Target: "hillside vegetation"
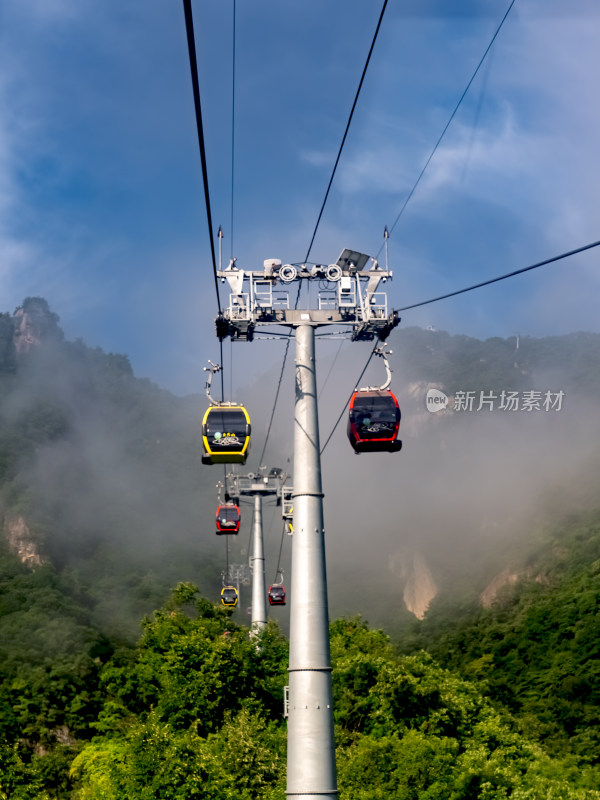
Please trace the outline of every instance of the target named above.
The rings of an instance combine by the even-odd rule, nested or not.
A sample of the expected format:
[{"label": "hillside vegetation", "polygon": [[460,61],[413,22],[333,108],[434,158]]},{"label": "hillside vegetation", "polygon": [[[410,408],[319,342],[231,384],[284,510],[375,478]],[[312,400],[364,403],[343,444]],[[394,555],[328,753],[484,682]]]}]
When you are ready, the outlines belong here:
[{"label": "hillside vegetation", "polygon": [[600,514],[586,514],[540,536],[537,548],[523,564],[522,576],[517,583],[505,587],[491,607],[485,610],[478,601],[454,602],[447,596],[438,597],[424,621],[402,640],[401,647],[404,651],[424,647],[442,664],[479,684],[480,688],[497,703],[510,710],[524,733],[540,742],[546,751],[555,754],[575,754],[586,763],[600,764],[600,663],[598,645],[600,638]]},{"label": "hillside vegetation", "polygon": [[[191,584],[180,584],[167,604],[145,622],[138,647],[116,650],[102,663],[87,689],[81,684],[73,689],[78,738],[36,746],[3,731],[1,787],[6,797],[23,798],[71,797],[86,800],[202,797],[211,800],[270,798],[285,799],[285,724],[281,714],[287,645],[275,626],[269,625],[258,641],[249,639],[248,630],[233,624],[227,611],[204,601]],[[589,800],[598,796],[599,771],[581,766],[575,758],[551,758],[515,730],[509,715],[493,707],[478,688],[439,666],[427,655],[397,656],[387,636],[357,620],[341,620],[332,624],[331,635],[339,781],[341,797],[457,800],[461,798],[559,798]],[[18,720],[23,725],[41,719],[31,709]],[[90,701],[102,699],[90,715]]]},{"label": "hillside vegetation", "polygon": [[23,304],[35,344],[17,354],[7,346],[4,360],[0,365],[0,512],[8,538],[13,527],[26,525],[25,537],[42,559],[51,562],[69,583],[89,595],[95,620],[114,634],[136,639],[139,618],[162,602],[177,580],[193,578],[208,591],[220,572],[214,560],[212,519],[204,511],[210,486],[211,506],[214,502],[214,481],[201,466],[200,398],[178,398],[147,380],[136,378],[127,358],[64,340],[55,316],[40,299],[31,299]]},{"label": "hillside vegetation", "polygon": [[[287,672],[287,640],[278,626],[271,622],[259,642],[250,639],[242,616],[213,605],[222,565],[214,537],[214,474],[202,469],[199,421],[203,398],[179,398],[134,374],[127,358],[65,340],[56,315],[41,298],[28,298],[14,314],[0,314],[0,751],[0,798],[27,800],[284,799],[286,730],[282,698]],[[394,358],[407,386],[442,385],[445,391],[563,387],[571,402],[562,430],[556,425],[562,471],[552,484],[539,477],[542,502],[520,516],[502,500],[489,511],[482,500],[500,492],[505,464],[486,464],[490,472],[476,492],[466,474],[464,494],[452,468],[457,456],[467,458],[467,433],[489,446],[500,430],[490,418],[446,417],[445,428],[416,402],[402,405],[407,433],[404,474],[435,462],[438,473],[429,471],[427,488],[447,510],[460,506],[455,520],[445,519],[443,541],[435,531],[437,509],[414,492],[415,538],[441,589],[418,625],[401,604],[403,581],[357,582],[352,601],[395,635],[392,640],[354,615],[333,622],[331,635],[340,797],[361,800],[596,800],[600,799],[598,625],[600,530],[596,492],[598,469],[592,456],[582,465],[568,459],[569,424],[593,445],[597,424],[580,418],[579,409],[592,409],[599,386],[600,337],[584,334],[536,340],[482,342],[437,331],[400,330]],[[551,416],[514,421],[511,436],[501,439],[509,452],[519,436],[526,442],[521,454],[541,442],[553,453],[547,434]],[[482,608],[480,594],[495,576],[509,568],[516,578],[497,593],[490,609]],[[465,555],[463,543],[492,530],[486,550]],[[337,562],[330,583],[347,591],[347,581]]]}]

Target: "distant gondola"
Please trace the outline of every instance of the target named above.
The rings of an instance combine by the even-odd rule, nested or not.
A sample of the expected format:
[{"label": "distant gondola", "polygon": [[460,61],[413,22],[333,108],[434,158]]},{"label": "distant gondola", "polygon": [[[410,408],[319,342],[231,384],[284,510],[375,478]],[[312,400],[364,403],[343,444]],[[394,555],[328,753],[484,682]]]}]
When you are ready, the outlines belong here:
[{"label": "distant gondola", "polygon": [[286,594],[285,589],[282,585],[277,584],[269,587],[268,594],[269,605],[285,605],[286,598]]},{"label": "distant gondola", "polygon": [[202,458],[202,463],[207,464],[228,463],[245,464],[249,453],[251,426],[249,415],[244,407],[240,405],[210,405],[203,418],[202,427],[203,444],[205,452]]},{"label": "distant gondola", "polygon": [[233,503],[219,504],[216,514],[216,532],[218,535],[225,534],[237,534],[240,528],[241,516],[239,507]]},{"label": "distant gondola", "polygon": [[232,586],[224,586],[221,591],[221,602],[223,606],[229,607],[233,608],[237,606],[238,602],[238,593],[236,588]]},{"label": "distant gondola", "polygon": [[398,452],[402,446],[402,442],[397,439],[400,424],[401,414],[398,401],[391,391],[382,389],[370,390],[362,390],[354,391],[350,402],[347,429],[348,438],[356,453],[371,452]]}]

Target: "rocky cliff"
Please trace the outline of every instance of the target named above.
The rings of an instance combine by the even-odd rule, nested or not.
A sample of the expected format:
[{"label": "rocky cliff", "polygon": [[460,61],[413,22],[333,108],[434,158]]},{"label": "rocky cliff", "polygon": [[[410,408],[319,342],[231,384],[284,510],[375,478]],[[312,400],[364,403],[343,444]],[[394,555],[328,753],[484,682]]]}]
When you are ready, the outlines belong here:
[{"label": "rocky cliff", "polygon": [[46,300],[37,298],[26,298],[21,306],[16,309],[12,317],[13,325],[13,336],[14,348],[17,356],[28,352],[43,341],[50,339],[63,339],[63,334],[58,324],[59,320],[58,315],[51,311]]},{"label": "rocky cliff", "polygon": [[31,568],[47,563],[45,558],[40,554],[38,546],[25,520],[22,516],[7,516],[4,521],[4,532],[8,546],[11,552],[18,556],[22,563]]},{"label": "rocky cliff", "polygon": [[390,560],[390,569],[399,579],[404,580],[403,599],[406,608],[419,619],[423,619],[431,602],[438,593],[438,588],[431,572],[425,560],[421,554],[404,550],[399,552]]},{"label": "rocky cliff", "polygon": [[430,602],[434,599],[438,592],[438,588],[432,575],[424,559],[417,553],[415,553],[412,560],[412,565],[409,571],[403,594],[404,602],[408,610],[412,613],[419,619],[423,619],[429,607]]}]

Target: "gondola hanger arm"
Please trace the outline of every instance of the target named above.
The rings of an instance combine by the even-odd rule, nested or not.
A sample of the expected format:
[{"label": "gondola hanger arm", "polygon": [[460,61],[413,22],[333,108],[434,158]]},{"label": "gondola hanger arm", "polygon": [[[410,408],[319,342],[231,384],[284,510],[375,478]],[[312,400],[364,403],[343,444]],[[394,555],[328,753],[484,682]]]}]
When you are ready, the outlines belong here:
[{"label": "gondola hanger arm", "polygon": [[386,372],[386,380],[383,385],[376,387],[362,387],[356,390],[358,391],[385,391],[390,387],[392,373],[387,356],[392,354],[392,350],[387,348],[387,343],[383,343],[373,351],[374,355],[381,357],[384,361]]},{"label": "gondola hanger arm", "polygon": [[211,404],[215,406],[220,405],[220,402],[213,399],[210,394],[213,376],[215,374],[221,370],[221,366],[219,364],[215,364],[208,359],[209,367],[204,367],[203,370],[209,372],[205,387],[206,394]]}]

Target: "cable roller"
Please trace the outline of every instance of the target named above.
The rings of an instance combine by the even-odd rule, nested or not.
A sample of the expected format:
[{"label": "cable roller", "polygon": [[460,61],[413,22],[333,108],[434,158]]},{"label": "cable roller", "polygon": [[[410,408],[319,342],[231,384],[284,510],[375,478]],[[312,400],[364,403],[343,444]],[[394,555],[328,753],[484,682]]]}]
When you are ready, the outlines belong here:
[{"label": "cable roller", "polygon": [[279,276],[281,280],[287,283],[294,281],[297,277],[297,269],[293,265],[287,264],[282,266],[279,273]]},{"label": "cable roller", "polygon": [[340,280],[342,276],[342,269],[337,264],[333,264],[328,266],[325,272],[326,279],[332,282],[336,282]]}]

